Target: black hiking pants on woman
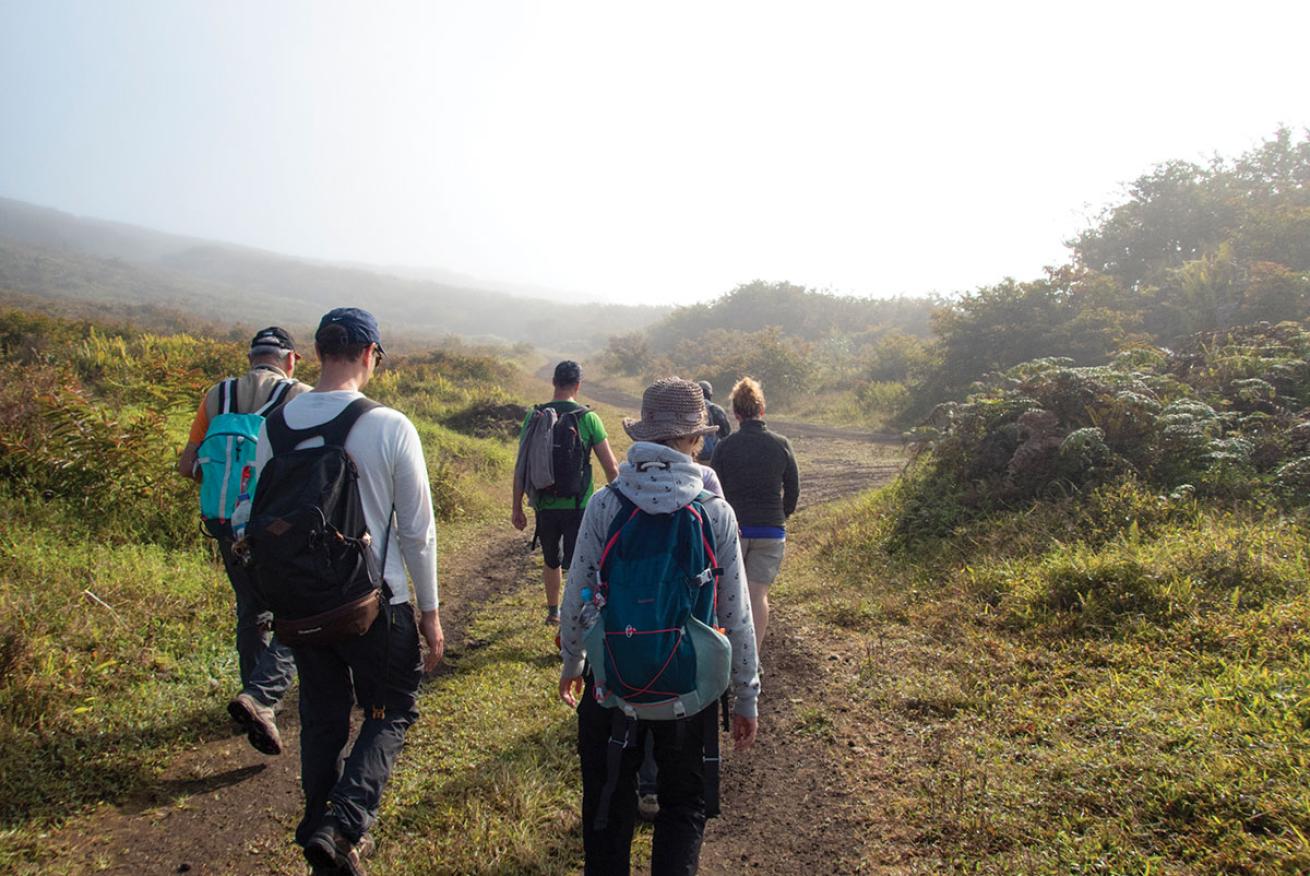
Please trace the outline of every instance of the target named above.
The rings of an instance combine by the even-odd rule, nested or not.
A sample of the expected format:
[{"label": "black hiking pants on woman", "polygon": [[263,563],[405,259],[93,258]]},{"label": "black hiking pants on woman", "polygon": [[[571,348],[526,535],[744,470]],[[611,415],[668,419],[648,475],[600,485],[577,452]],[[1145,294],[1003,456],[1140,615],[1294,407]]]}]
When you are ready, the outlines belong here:
[{"label": "black hiking pants on woman", "polygon": [[578,745],[583,781],[582,813],[586,876],[625,876],[630,873],[630,849],[636,817],[636,777],[644,754],[646,734],[653,736],[660,810],[654,825],[651,867],[651,876],[689,876],[696,874],[706,818],[703,757],[706,720],[714,720],[714,709],[678,721],[640,721],[632,746],[623,751],[617,784],[611,797],[607,826],[602,831],[595,828],[596,815],[608,775],[607,758],[614,712],[595,703],[593,681],[589,678],[578,708]]}]

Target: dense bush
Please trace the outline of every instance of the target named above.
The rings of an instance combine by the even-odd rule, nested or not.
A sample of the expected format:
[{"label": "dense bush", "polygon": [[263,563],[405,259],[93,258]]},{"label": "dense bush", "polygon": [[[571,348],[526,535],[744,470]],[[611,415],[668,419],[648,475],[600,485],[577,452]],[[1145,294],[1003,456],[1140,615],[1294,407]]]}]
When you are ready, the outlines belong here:
[{"label": "dense bush", "polygon": [[946,533],[969,516],[991,509],[1016,507],[1032,500],[1080,494],[1128,476],[1165,493],[1181,490],[1223,498],[1261,497],[1295,505],[1310,503],[1310,494],[1302,490],[1310,474],[1310,333],[1295,323],[1263,324],[1197,336],[1178,353],[1144,347],[1123,354],[1106,366],[1076,367],[1067,359],[1042,359],[1024,363],[977,384],[966,401],[941,404],[912,436],[920,450],[929,450],[901,516],[904,536]]},{"label": "dense bush", "polygon": [[108,331],[88,323],[7,311],[0,313],[0,475],[8,491],[30,502],[54,503],[67,512],[70,524],[115,540],[170,545],[192,543],[198,536],[193,487],[174,473],[181,424],[187,420],[205,387],[218,375],[232,370],[244,360],[240,344],[177,335],[163,336],[131,331]]}]

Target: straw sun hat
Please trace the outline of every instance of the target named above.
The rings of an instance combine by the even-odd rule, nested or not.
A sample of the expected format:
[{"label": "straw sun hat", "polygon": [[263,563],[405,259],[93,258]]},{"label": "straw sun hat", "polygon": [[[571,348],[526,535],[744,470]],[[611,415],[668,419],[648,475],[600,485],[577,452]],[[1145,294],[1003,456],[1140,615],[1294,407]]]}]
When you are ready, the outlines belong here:
[{"label": "straw sun hat", "polygon": [[658,441],[691,436],[703,436],[717,431],[717,427],[708,423],[703,392],[697,383],[674,377],[659,379],[647,388],[643,395],[640,420],[624,418],[623,426],[628,435],[635,441]]}]

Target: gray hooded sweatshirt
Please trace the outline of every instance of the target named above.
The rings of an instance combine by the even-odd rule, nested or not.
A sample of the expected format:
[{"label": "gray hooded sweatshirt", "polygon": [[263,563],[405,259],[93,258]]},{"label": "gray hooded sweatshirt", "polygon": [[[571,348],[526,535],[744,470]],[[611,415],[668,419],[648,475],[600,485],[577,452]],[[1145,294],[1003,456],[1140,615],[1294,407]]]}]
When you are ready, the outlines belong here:
[{"label": "gray hooded sweatshirt", "polygon": [[[639,441],[630,448],[627,460],[620,465],[618,480],[592,497],[584,512],[562,602],[560,635],[563,679],[581,676],[586,656],[583,640],[586,631],[581,622],[581,590],[594,580],[609,529],[621,506],[616,488],[647,513],[669,513],[695,499],[705,488],[703,468],[688,456],[663,445]],[[703,504],[714,535],[718,560],[723,573],[719,583],[718,624],[724,628],[732,647],[732,686],[735,699],[734,712],[745,717],[756,718],[760,684],[751,610],[735,514],[723,498],[711,495]]]}]

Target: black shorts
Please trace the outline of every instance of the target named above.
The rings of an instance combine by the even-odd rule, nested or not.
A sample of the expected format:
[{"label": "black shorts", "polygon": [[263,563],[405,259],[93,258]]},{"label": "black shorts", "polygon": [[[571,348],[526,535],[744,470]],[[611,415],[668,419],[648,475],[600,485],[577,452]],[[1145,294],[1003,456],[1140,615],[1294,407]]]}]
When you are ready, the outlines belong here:
[{"label": "black shorts", "polygon": [[536,523],[535,538],[540,541],[545,565],[553,569],[562,567],[567,570],[571,563],[582,517],[583,511],[572,509],[536,509]]}]

